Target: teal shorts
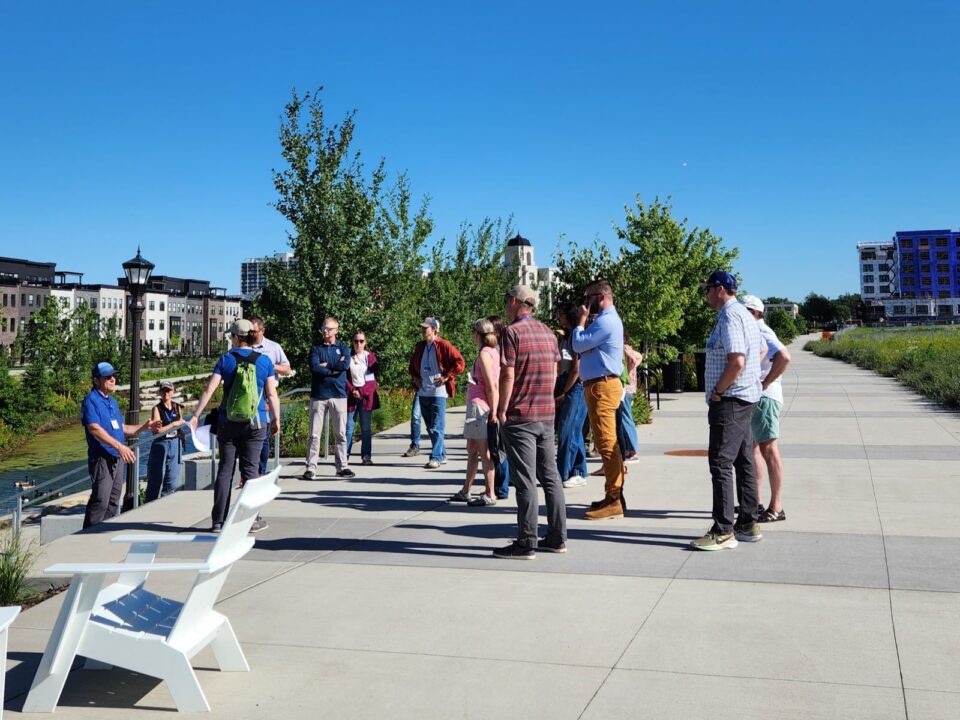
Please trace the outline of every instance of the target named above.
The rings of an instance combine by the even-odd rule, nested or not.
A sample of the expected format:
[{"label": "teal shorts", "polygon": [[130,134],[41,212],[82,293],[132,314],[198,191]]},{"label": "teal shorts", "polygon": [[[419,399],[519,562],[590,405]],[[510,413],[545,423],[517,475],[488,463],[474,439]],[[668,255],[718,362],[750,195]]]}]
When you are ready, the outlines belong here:
[{"label": "teal shorts", "polygon": [[779,420],[781,403],[763,395],[755,408],[752,418],[752,428],[755,442],[762,443],[779,438]]}]

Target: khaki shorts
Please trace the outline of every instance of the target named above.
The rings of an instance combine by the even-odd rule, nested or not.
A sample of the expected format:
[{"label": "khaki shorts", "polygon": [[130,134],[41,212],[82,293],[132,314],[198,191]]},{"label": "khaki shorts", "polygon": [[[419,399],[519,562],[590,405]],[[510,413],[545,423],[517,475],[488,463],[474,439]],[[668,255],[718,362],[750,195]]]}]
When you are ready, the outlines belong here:
[{"label": "khaki shorts", "polygon": [[779,438],[779,419],[781,403],[763,395],[755,408],[752,418],[752,428],[755,442],[762,443]]},{"label": "khaki shorts", "polygon": [[466,417],[464,427],[464,438],[470,440],[487,440],[487,427],[490,409],[471,400],[467,405],[466,412]]}]

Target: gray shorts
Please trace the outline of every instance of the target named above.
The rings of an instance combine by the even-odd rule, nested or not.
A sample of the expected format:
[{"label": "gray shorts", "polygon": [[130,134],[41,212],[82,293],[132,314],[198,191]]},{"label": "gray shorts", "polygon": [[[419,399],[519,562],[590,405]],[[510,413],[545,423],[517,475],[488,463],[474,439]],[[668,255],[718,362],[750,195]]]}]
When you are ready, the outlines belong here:
[{"label": "gray shorts", "polygon": [[487,440],[487,427],[490,410],[484,406],[472,401],[467,403],[466,416],[464,427],[464,438],[470,440]]}]

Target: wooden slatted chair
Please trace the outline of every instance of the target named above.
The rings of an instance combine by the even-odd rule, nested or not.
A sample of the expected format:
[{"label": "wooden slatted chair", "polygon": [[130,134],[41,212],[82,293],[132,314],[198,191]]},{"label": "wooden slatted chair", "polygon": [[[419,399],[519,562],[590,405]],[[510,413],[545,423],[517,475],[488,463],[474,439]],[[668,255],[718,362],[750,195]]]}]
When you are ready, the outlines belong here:
[{"label": "wooden slatted chair", "polygon": [[[97,663],[118,666],[164,680],[179,711],[210,711],[190,659],[209,644],[222,671],[249,671],[249,667],[227,617],[212,609],[233,564],[255,545],[249,530],[260,509],[277,496],[280,467],[265,476],[246,482],[219,535],[120,535],[111,541],[131,544],[123,563],[56,564],[45,569],[47,575],[72,575],[71,583],[23,709],[27,712],[54,712],[74,658],[79,655]],[[162,597],[143,588],[151,572],[196,572],[197,578],[184,602]],[[211,543],[210,552],[204,562],[157,562],[154,557],[160,543]],[[115,583],[103,588],[107,576],[119,574]]]}]

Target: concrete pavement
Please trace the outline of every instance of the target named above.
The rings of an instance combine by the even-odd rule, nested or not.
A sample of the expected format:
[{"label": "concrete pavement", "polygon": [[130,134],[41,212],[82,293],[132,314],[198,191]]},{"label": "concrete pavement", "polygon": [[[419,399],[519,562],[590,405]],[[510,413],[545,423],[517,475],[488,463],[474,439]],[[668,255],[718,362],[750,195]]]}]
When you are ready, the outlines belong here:
[{"label": "concrete pavement", "polygon": [[[217,608],[230,618],[252,667],[251,673],[219,673],[207,651],[195,659],[214,718],[684,718],[729,715],[741,718],[957,718],[960,710],[960,419],[888,379],[799,350],[784,380],[783,442],[786,522],[764,525],[764,541],[717,553],[691,553],[686,545],[710,526],[710,485],[705,458],[665,455],[666,451],[706,449],[706,408],[699,393],[665,396],[653,424],[640,429],[642,460],[631,465],[625,490],[630,510],[623,520],[592,522],[581,519],[587,504],[602,495],[602,477],[567,492],[570,541],[568,555],[539,554],[533,563],[493,559],[489,551],[513,538],[516,507],[512,499],[486,509],[444,503],[459,486],[465,464],[463,440],[457,434],[449,443],[450,463],[435,471],[421,469],[426,457],[400,458],[407,444],[404,426],[374,438],[374,467],[355,466],[357,477],[348,483],[328,477],[301,482],[302,460],[288,461],[280,495],[264,512],[271,527],[257,536],[257,546],[233,570]],[[174,706],[166,688],[155,679],[118,670],[72,672],[56,714],[61,718],[165,717]],[[63,595],[23,613],[11,632],[6,703],[8,718],[17,716]],[[184,491],[111,522],[109,533],[130,530],[178,531],[209,526],[210,493]],[[38,568],[63,560],[116,560],[124,554],[102,532],[77,535],[45,546]],[[166,593],[185,592],[191,578],[162,577],[149,585]],[[459,434],[463,417],[461,409],[448,415],[448,431]],[[181,548],[165,552],[165,558],[192,556]]]}]

